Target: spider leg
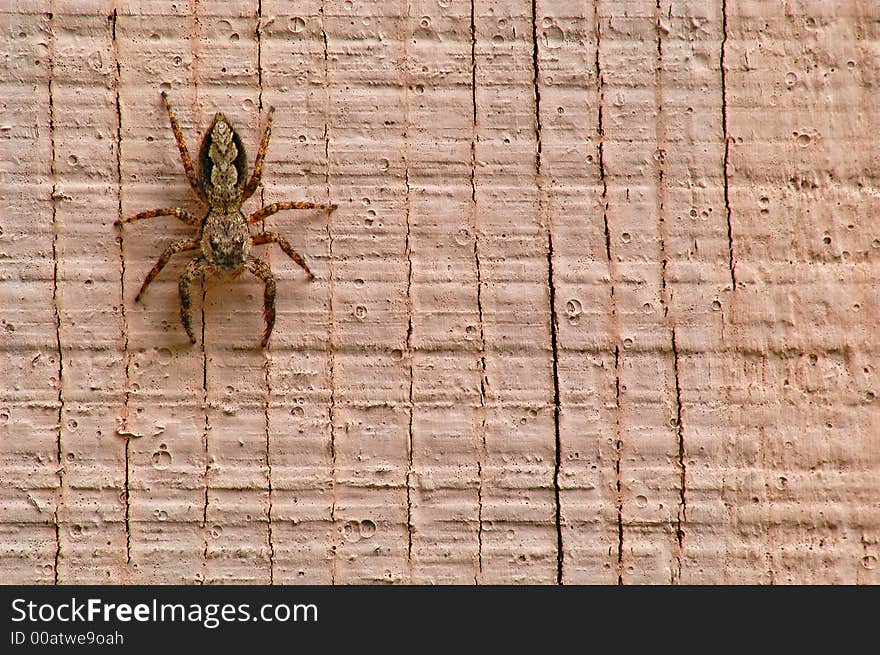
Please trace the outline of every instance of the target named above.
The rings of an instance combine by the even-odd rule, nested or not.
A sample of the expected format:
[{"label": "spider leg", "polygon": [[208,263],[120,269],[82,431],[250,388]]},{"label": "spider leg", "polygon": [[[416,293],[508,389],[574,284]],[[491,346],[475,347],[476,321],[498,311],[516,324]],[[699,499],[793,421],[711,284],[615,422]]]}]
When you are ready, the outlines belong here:
[{"label": "spider leg", "polygon": [[162,254],[152,269],[151,269],[143,283],[134,301],[138,302],[148,286],[152,281],[161,271],[173,255],[183,251],[195,249],[199,247],[199,241],[195,239],[185,239],[171,244]]},{"label": "spider leg", "polygon": [[338,205],[332,204],[324,204],[294,201],[284,201],[272,203],[252,213],[247,219],[247,223],[252,223],[257,222],[280,211],[285,210],[326,209],[332,211],[336,209]]},{"label": "spider leg", "polygon": [[171,125],[179,150],[181,158],[186,174],[191,186],[198,197],[204,202],[208,202],[205,194],[197,178],[184,136],[168,99],[166,92],[162,91],[161,96],[169,117]]},{"label": "spider leg", "polygon": [[191,290],[192,284],[196,277],[204,272],[210,265],[201,255],[192,260],[188,265],[186,270],[179,280],[180,309],[181,319],[182,323],[192,344],[196,344],[196,339],[193,332],[191,322]]},{"label": "spider leg", "polygon": [[259,186],[265,157],[268,149],[274,112],[274,107],[269,107],[268,119],[255,160],[254,169],[252,175],[244,187],[242,195],[242,202],[248,199],[256,190]]},{"label": "spider leg", "polygon": [[274,325],[275,319],[275,305],[276,283],[275,278],[270,268],[263,260],[255,258],[248,261],[245,266],[248,270],[264,282],[264,318],[266,326],[261,342],[261,347],[266,347]]},{"label": "spider leg", "polygon": [[153,217],[164,216],[174,216],[186,223],[193,226],[199,225],[197,219],[181,208],[164,208],[145,211],[130,217],[118,220],[113,224],[119,225]]},{"label": "spider leg", "polygon": [[302,258],[283,237],[274,232],[264,232],[253,237],[253,245],[259,245],[269,243],[277,243],[284,252],[306,272],[310,281],[314,280],[315,276],[310,270],[308,266]]}]

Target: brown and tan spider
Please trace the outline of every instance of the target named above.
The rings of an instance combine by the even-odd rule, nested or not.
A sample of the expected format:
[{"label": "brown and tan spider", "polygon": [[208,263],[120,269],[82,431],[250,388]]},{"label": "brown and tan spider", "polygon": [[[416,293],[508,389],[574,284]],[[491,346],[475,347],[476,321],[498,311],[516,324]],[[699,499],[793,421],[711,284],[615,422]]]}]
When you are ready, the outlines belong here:
[{"label": "brown and tan spider", "polygon": [[166,108],[188,180],[198,198],[209,207],[206,213],[200,220],[180,208],[153,209],[116,222],[117,225],[158,216],[174,216],[197,229],[196,237],[177,241],[167,247],[144,281],[135,299],[139,301],[147,287],[176,253],[197,249],[201,251],[189,264],[179,281],[181,321],[192,343],[196,342],[191,323],[191,287],[196,278],[210,272],[231,279],[247,270],[264,282],[264,316],[266,327],[260,344],[266,347],[274,325],[276,284],[273,273],[266,262],[249,254],[252,245],[275,243],[306,272],[310,281],[315,278],[305,262],[286,240],[275,232],[267,231],[251,236],[248,226],[282,210],[293,209],[335,209],[336,205],[290,201],[274,202],[246,216],[241,212],[241,206],[258,188],[270,137],[274,107],[269,109],[268,121],[255,160],[253,173],[246,183],[247,167],[246,154],[240,137],[222,113],[217,113],[203,140],[199,155],[200,172],[197,177],[183,134],[164,90],[160,95]]}]

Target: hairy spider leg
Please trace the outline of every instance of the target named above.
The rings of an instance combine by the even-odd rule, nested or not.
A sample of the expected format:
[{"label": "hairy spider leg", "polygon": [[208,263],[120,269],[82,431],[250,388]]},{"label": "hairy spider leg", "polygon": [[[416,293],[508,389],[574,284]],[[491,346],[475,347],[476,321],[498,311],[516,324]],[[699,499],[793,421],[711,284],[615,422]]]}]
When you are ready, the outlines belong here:
[{"label": "hairy spider leg", "polygon": [[291,246],[288,241],[275,232],[267,231],[254,236],[253,239],[253,245],[260,245],[270,243],[277,243],[283,251],[306,272],[310,281],[316,278],[303,259]]},{"label": "hairy spider leg", "polygon": [[198,197],[207,204],[208,202],[206,195],[200,184],[191,159],[186,142],[180,127],[177,122],[175,114],[168,99],[166,92],[162,91],[161,96],[167,111],[171,125],[179,150],[181,158],[186,174],[191,186]]},{"label": "hairy spider leg", "polygon": [[161,216],[173,216],[179,219],[189,225],[198,226],[198,220],[183,209],[179,208],[164,208],[145,211],[124,219],[117,220],[114,225],[120,225],[144,219]]},{"label": "hairy spider leg", "polygon": [[250,214],[247,219],[247,223],[254,223],[283,210],[297,210],[320,209],[326,209],[332,211],[336,209],[338,205],[291,201],[274,202]]},{"label": "hairy spider leg", "polygon": [[141,287],[134,301],[138,302],[148,286],[161,271],[173,255],[186,250],[193,250],[199,248],[199,241],[196,239],[185,239],[173,243],[167,247],[148,274]]},{"label": "hairy spider leg", "polygon": [[268,121],[262,136],[261,142],[255,160],[254,169],[250,178],[244,187],[241,200],[243,202],[249,198],[256,190],[260,183],[264,161],[268,149],[271,133],[272,124],[275,108],[270,106],[268,114]]},{"label": "hairy spider leg", "polygon": [[192,344],[196,344],[196,339],[193,332],[191,324],[191,302],[192,284],[197,276],[202,275],[210,266],[203,256],[199,256],[192,260],[188,265],[186,270],[179,280],[180,310],[181,320],[186,332],[189,337]]},{"label": "hairy spider leg", "polygon": [[264,282],[264,308],[263,313],[266,326],[261,342],[262,347],[266,346],[272,332],[275,320],[275,306],[276,284],[275,278],[269,266],[262,259],[254,258],[245,263],[245,268]]}]

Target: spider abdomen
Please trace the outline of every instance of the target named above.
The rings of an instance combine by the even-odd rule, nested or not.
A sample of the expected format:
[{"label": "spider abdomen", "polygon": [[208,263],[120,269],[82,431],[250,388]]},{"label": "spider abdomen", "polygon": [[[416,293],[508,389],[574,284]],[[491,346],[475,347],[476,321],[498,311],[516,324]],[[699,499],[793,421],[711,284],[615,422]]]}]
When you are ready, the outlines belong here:
[{"label": "spider abdomen", "polygon": [[238,134],[222,113],[217,113],[211,127],[205,135],[200,154],[200,164],[202,168],[202,177],[208,201],[213,208],[231,209],[240,207],[242,192],[245,184],[247,168],[245,150]]}]

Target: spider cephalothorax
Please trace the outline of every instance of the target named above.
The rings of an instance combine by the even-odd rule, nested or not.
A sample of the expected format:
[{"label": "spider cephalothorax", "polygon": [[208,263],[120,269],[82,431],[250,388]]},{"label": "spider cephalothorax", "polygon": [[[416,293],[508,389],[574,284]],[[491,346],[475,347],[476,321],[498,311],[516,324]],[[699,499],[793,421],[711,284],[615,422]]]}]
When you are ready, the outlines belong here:
[{"label": "spider cephalothorax", "polygon": [[163,91],[162,98],[167,110],[186,174],[195,193],[209,208],[200,220],[179,208],[167,208],[150,210],[116,222],[120,224],[157,216],[174,216],[198,229],[196,237],[175,242],[168,247],[148,274],[135,299],[139,301],[147,287],[175,253],[198,249],[201,253],[191,260],[179,283],[182,323],[192,343],[196,342],[191,323],[191,288],[196,278],[212,272],[234,278],[246,269],[264,282],[264,315],[266,327],[261,343],[265,347],[272,332],[275,319],[275,280],[270,268],[264,261],[250,255],[251,246],[276,242],[285,253],[304,269],[311,281],[314,277],[306,264],[285,239],[273,232],[264,232],[251,236],[248,226],[284,209],[334,209],[336,205],[286,201],[273,203],[245,217],[240,207],[258,188],[270,136],[274,109],[270,107],[268,120],[255,161],[253,174],[247,180],[247,162],[242,140],[223,114],[217,113],[203,140],[199,155],[200,172],[197,177],[184,137],[166,95]]}]

